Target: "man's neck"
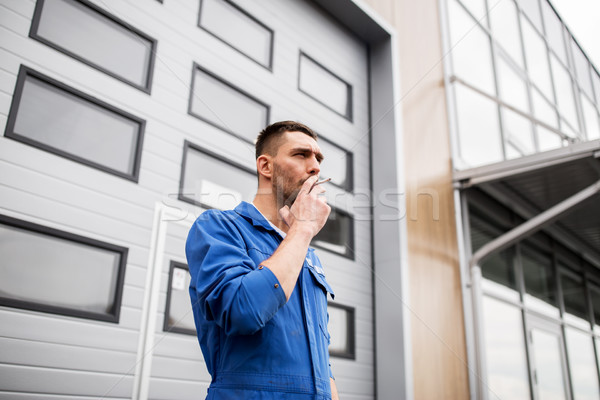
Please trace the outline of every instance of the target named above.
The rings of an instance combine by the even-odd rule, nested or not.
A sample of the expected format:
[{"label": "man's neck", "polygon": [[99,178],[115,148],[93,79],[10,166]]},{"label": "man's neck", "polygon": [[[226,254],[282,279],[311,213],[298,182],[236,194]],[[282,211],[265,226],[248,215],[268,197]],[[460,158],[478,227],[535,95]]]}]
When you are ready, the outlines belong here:
[{"label": "man's neck", "polygon": [[280,209],[274,196],[270,193],[261,194],[259,190],[255,197],[253,201],[254,206],[263,214],[263,216],[279,229],[286,233],[288,232],[288,226],[283,220],[279,214],[279,209]]}]

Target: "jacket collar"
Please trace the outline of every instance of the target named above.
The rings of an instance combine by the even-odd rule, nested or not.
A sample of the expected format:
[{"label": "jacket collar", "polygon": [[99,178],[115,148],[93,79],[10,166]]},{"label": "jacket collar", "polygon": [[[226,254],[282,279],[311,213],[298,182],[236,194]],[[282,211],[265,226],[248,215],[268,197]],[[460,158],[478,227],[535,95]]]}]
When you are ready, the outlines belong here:
[{"label": "jacket collar", "polygon": [[[234,210],[237,214],[252,222],[254,226],[260,226],[266,230],[271,231],[277,233],[276,231],[257,208],[253,204],[243,201],[234,208]],[[308,246],[308,252],[314,252],[314,248]]]},{"label": "jacket collar", "polygon": [[254,226],[259,226],[267,230],[271,231],[275,231],[270,224],[254,205],[244,201],[242,201],[234,210],[235,212],[253,223]]}]

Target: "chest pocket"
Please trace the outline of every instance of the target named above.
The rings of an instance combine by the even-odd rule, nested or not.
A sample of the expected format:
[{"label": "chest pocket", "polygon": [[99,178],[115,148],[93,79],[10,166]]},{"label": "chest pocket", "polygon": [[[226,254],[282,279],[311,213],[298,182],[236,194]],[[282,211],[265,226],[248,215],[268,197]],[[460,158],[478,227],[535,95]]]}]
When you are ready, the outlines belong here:
[{"label": "chest pocket", "polygon": [[318,273],[315,267],[309,264],[308,268],[311,274],[317,283],[325,293],[325,295],[330,294],[332,298],[333,299],[335,295],[332,289],[328,283],[325,278],[325,276],[326,275]]},{"label": "chest pocket", "polygon": [[[316,309],[317,320],[319,325],[320,330],[325,337],[329,344],[330,338],[327,327],[328,320],[327,303],[327,294],[329,293],[333,300],[334,296],[334,292],[326,280],[324,274],[319,273],[315,267],[307,261],[305,266],[309,271],[312,278],[315,283],[313,288],[314,300],[313,304]],[[318,266],[319,270],[320,266]]]}]

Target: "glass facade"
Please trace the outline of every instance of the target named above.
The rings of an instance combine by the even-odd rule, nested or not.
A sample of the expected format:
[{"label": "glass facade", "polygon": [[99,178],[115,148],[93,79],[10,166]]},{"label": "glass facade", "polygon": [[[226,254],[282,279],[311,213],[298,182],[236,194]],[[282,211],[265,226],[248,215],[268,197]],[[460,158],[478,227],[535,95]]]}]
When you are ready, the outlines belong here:
[{"label": "glass facade", "polygon": [[[485,356],[488,398],[527,399],[600,399],[599,367],[597,354],[600,337],[600,274],[597,267],[565,247],[552,237],[542,231],[485,260],[480,264],[482,275],[482,340]],[[471,247],[473,253],[487,243],[520,223],[517,215],[491,201],[486,201],[479,195],[469,198],[469,228]]]},{"label": "glass facade", "polygon": [[452,85],[457,146],[455,150],[454,167],[459,170],[485,165],[562,147],[574,143],[600,138],[600,91],[598,73],[547,0],[508,0],[497,2],[482,0],[447,0],[450,70],[446,72]]}]

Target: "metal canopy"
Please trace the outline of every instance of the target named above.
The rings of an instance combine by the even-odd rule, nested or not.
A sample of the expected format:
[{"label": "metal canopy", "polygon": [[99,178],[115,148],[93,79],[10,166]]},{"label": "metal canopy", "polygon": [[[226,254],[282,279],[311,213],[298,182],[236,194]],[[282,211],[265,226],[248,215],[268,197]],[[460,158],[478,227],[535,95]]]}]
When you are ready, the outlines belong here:
[{"label": "metal canopy", "polygon": [[[597,183],[600,179],[600,140],[571,146],[553,152],[549,152],[467,171],[460,171],[455,174],[455,184],[462,188],[477,187],[524,218],[523,226],[538,219],[541,225],[547,225],[546,221],[540,220],[539,215],[552,215],[547,211],[587,188]],[[600,194],[596,192],[583,200],[572,204],[573,208],[564,210],[554,221],[550,229],[567,239],[568,244],[587,258],[595,261],[595,265],[600,265]],[[515,229],[513,235],[520,233],[524,237],[533,232]],[[491,254],[499,250],[491,246],[487,246]]]}]

